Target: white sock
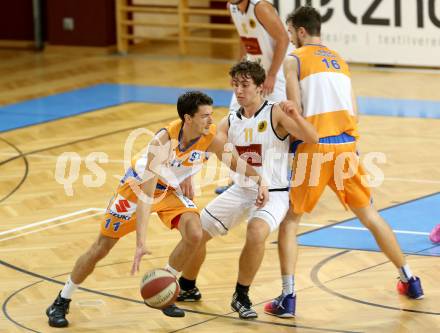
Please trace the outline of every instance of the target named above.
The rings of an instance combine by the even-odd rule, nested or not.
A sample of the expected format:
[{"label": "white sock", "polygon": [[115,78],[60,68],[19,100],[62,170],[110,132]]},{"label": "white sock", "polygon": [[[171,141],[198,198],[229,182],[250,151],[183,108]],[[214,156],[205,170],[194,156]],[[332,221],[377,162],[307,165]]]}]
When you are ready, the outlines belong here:
[{"label": "white sock", "polygon": [[413,277],[413,275],[408,265],[409,264],[405,264],[405,265],[398,269],[399,274],[401,282],[406,282]]},{"label": "white sock", "polygon": [[78,284],[73,283],[70,276],[69,277],[63,288],[61,292],[61,297],[65,298],[66,299],[71,299],[71,297],[72,295],[79,286]]},{"label": "white sock", "polygon": [[165,267],[165,269],[169,271],[171,273],[177,278],[180,274],[181,272],[178,271],[172,267],[168,264]]},{"label": "white sock", "polygon": [[294,276],[292,275],[282,275],[282,291],[283,295],[293,294],[294,296]]}]

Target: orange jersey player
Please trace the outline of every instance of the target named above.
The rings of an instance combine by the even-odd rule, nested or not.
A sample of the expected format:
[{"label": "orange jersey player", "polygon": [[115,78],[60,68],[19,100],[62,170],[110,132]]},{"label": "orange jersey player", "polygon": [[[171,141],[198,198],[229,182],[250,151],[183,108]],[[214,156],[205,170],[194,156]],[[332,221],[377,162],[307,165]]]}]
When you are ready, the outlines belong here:
[{"label": "orange jersey player", "polygon": [[[203,93],[195,91],[185,93],[179,97],[177,104],[178,113],[180,118],[158,132],[148,146],[145,153],[134,159],[131,167],[123,178],[118,189],[107,210],[98,238],[85,253],[78,258],[68,280],[53,303],[46,311],[50,327],[68,327],[66,316],[68,312],[72,294],[78,287],[93,271],[97,263],[107,255],[121,237],[136,230],[136,248],[132,268],[132,274],[138,271],[143,255],[150,253],[146,246],[146,229],[151,212],[157,212],[158,216],[167,227],[177,229],[181,235],[181,239],[170,255],[166,269],[177,276],[185,264],[191,260],[202,238],[202,230],[199,213],[195,204],[180,191],[179,183],[198,172],[211,151],[221,160],[224,149],[224,142],[216,133],[215,125],[212,124],[212,99]],[[262,178],[253,167],[245,163],[245,168],[240,171],[258,183],[258,193],[255,204],[259,207],[263,207],[268,199],[268,190],[262,183]],[[173,317],[184,317],[184,311],[173,304],[162,310],[165,315]],[[237,155],[233,154],[229,167],[235,171],[238,164]]]},{"label": "orange jersey player", "polygon": [[312,211],[327,185],[335,192],[344,206],[350,208],[363,224],[374,236],[380,248],[397,269],[400,277],[398,284],[398,291],[413,299],[419,299],[423,297],[420,279],[413,275],[403,255],[396,238],[389,226],[381,217],[373,205],[369,188],[362,183],[363,169],[359,166],[356,148],[358,138],[356,101],[353,92],[348,65],[336,52],[323,45],[320,37],[321,17],[317,10],[309,6],[299,8],[288,16],[286,21],[292,44],[298,48],[285,60],[284,67],[287,97],[294,106],[301,110],[303,116],[314,125],[320,135],[319,144],[297,142],[293,167],[294,178],[290,194],[290,210],[280,227],[278,242],[283,286],[281,295],[265,306],[266,313],[280,317],[294,317],[296,308],[296,295],[294,289],[294,273],[297,257],[297,247],[296,232],[303,213]]}]

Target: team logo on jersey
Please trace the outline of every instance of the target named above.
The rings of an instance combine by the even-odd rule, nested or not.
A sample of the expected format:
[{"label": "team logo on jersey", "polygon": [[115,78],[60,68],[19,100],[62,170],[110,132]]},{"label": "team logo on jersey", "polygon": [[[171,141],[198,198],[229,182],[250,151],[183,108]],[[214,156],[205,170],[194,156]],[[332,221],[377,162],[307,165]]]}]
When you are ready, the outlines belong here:
[{"label": "team logo on jersey", "polygon": [[254,29],[256,27],[256,23],[255,20],[251,18],[249,21],[249,24],[252,29]]},{"label": "team logo on jersey", "polygon": [[128,212],[128,210],[131,206],[128,200],[124,199],[120,199],[122,200],[118,200],[117,204],[116,202],[115,205],[116,211],[119,213],[124,212],[124,213]]},{"label": "team logo on jersey", "polygon": [[258,124],[258,132],[260,133],[264,132],[267,128],[267,121],[265,120],[261,121]]},{"label": "team logo on jersey", "polygon": [[198,151],[193,151],[190,156],[188,160],[189,162],[194,163],[196,161],[200,160],[202,155],[202,152]]},{"label": "team logo on jersey", "polygon": [[120,219],[126,220],[130,219],[132,214],[136,211],[136,204],[130,201],[118,194],[118,195],[108,210],[108,213]]}]

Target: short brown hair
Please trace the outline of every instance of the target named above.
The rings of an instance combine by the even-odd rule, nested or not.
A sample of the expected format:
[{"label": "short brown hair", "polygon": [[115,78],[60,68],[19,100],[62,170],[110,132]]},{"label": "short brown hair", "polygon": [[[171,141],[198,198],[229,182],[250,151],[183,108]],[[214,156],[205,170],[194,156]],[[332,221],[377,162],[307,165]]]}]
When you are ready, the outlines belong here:
[{"label": "short brown hair", "polygon": [[310,6],[301,6],[287,16],[286,21],[287,24],[291,24],[294,28],[298,29],[298,28],[302,27],[306,30],[309,35],[314,36],[320,36],[321,32],[321,23],[322,21],[320,13],[314,8]]},{"label": "short brown hair", "polygon": [[179,96],[177,103],[177,108],[179,116],[183,122],[184,120],[184,115],[187,114],[192,118],[198,110],[199,106],[212,105],[213,101],[211,97],[202,92],[198,91],[188,91],[183,94]]}]

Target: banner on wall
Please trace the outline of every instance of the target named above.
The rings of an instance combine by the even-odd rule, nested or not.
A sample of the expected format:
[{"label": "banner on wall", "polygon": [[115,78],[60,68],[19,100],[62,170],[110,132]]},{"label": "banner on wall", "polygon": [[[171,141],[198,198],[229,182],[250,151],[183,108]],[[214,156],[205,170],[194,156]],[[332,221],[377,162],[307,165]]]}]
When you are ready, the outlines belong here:
[{"label": "banner on wall", "polygon": [[440,0],[279,0],[279,10],[281,18],[284,22],[288,14],[301,5],[311,5],[319,10],[323,18],[322,33],[322,39],[324,44],[340,53],[345,59],[351,62],[379,64],[389,64],[419,66],[440,67]]}]

